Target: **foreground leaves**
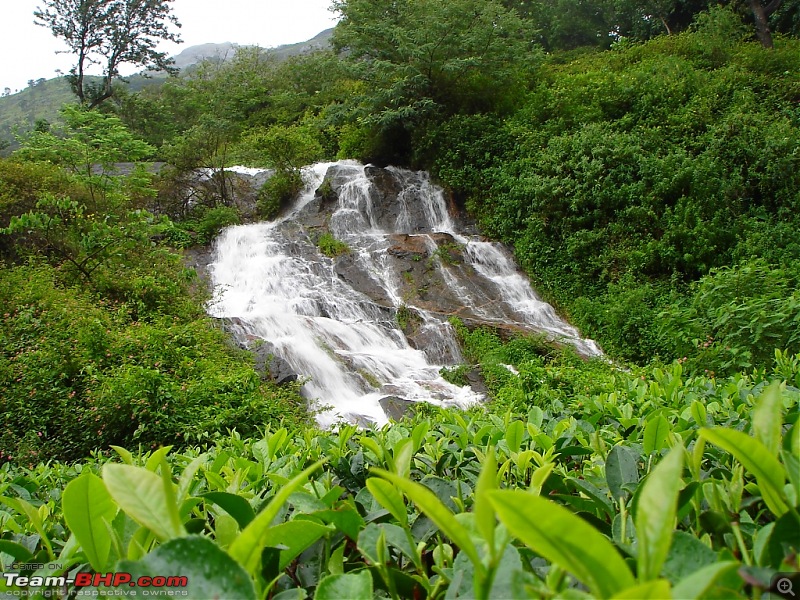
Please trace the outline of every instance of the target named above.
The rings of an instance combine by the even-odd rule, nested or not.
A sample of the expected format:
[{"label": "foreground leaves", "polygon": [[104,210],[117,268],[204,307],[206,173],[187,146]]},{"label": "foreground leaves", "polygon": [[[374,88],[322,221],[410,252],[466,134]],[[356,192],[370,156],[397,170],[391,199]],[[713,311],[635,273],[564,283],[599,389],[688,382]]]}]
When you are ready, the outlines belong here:
[{"label": "foreground leaves", "polygon": [[548,500],[534,496],[527,492],[514,490],[489,492],[490,499],[501,521],[513,535],[539,554],[568,571],[588,587],[593,594],[601,598],[608,598],[634,585],[633,575],[611,542],[589,524],[566,509]]}]

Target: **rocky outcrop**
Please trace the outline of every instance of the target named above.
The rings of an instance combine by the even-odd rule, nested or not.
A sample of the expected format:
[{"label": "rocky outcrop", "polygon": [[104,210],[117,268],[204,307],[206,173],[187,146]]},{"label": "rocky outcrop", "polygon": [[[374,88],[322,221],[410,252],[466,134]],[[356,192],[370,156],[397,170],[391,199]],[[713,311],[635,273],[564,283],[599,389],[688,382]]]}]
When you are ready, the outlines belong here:
[{"label": "rocky outcrop", "polygon": [[240,318],[224,318],[219,320],[221,328],[235,341],[239,348],[249,351],[254,357],[256,370],[264,381],[268,380],[280,385],[296,381],[300,377],[292,369],[288,362],[280,357],[275,347],[269,342],[253,334],[248,324]]},{"label": "rocky outcrop", "polygon": [[[218,243],[220,260],[214,271],[215,281],[240,291],[229,305],[221,301],[219,314],[254,314],[253,329],[239,319],[228,319],[225,327],[253,354],[262,375],[280,383],[303,378],[303,394],[333,408],[337,415],[366,426],[385,423],[385,417],[400,419],[419,399],[444,405],[465,406],[481,398],[486,389],[477,371],[458,368],[457,385],[442,376],[441,366],[464,364],[449,319],[457,316],[468,328],[489,327],[505,338],[520,334],[543,333],[553,339],[565,339],[590,355],[593,347],[535,296],[506,249],[464,231],[456,211],[424,174],[340,162],[324,172],[317,166],[313,177],[320,182],[315,192],[307,190],[288,214],[273,223],[229,230]],[[197,256],[194,260],[201,266],[205,257]],[[409,351],[408,345],[424,354]]]}]

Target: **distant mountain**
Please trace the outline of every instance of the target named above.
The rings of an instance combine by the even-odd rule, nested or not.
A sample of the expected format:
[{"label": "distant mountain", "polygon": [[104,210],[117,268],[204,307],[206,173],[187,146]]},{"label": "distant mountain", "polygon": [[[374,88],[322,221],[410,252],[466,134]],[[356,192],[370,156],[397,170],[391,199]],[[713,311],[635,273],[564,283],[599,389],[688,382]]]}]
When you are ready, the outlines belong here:
[{"label": "distant mountain", "polygon": [[[40,79],[25,89],[15,94],[0,97],[0,155],[4,152],[2,148],[8,144],[5,153],[16,147],[15,135],[29,131],[33,128],[37,120],[43,119],[52,122],[57,121],[59,107],[76,100],[64,76],[49,80]],[[232,42],[210,43],[188,47],[174,57],[176,66],[181,70],[185,70],[206,60],[224,61],[233,58],[237,50],[244,47]],[[333,28],[323,31],[308,41],[263,49],[263,53],[277,57],[281,60],[330,47],[330,42],[333,32]],[[128,87],[133,91],[138,91],[149,85],[157,85],[166,77],[164,73],[151,73],[148,77],[138,74],[128,77]]]},{"label": "distant mountain", "polygon": [[182,70],[188,67],[199,63],[207,59],[223,61],[231,58],[239,47],[239,45],[231,42],[219,43],[208,43],[189,47],[174,57],[175,62],[175,66]]}]

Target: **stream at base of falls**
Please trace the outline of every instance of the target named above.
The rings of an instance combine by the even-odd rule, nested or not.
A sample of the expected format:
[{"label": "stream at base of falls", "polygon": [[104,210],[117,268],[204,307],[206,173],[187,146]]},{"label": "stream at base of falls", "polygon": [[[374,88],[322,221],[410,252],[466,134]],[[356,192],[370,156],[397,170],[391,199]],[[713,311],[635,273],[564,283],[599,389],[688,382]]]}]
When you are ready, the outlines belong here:
[{"label": "stream at base of falls", "polygon": [[[448,318],[455,315],[472,325],[485,325],[521,333],[543,333],[589,357],[602,354],[595,342],[581,338],[577,330],[559,318],[552,307],[539,299],[505,247],[465,233],[450,211],[444,194],[424,173],[392,168],[384,169],[348,161],[315,165],[304,170],[305,188],[293,205],[277,220],[226,228],[216,240],[209,270],[215,293],[208,309],[213,317],[234,319],[251,346],[262,340],[305,381],[302,393],[314,403],[321,427],[343,420],[364,424],[384,425],[388,419],[382,404],[388,399],[465,407],[484,398],[469,386],[456,386],[441,378],[440,368],[464,363]],[[317,245],[322,234],[330,234],[350,249],[333,258],[324,255]]]}]

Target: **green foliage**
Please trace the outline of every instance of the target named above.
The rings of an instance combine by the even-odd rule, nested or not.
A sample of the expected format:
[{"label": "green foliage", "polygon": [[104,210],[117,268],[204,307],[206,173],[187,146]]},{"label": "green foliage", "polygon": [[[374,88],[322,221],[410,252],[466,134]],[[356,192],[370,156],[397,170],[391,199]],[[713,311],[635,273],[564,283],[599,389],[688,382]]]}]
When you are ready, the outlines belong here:
[{"label": "green foliage", "polygon": [[[496,406],[463,412],[436,409],[383,429],[361,431],[346,425],[335,431],[272,429],[249,441],[234,433],[204,450],[187,447],[177,454],[168,447],[137,454],[116,448],[123,465],[101,456],[72,467],[57,463],[0,467],[7,476],[0,492],[5,529],[4,552],[58,562],[63,570],[86,565],[140,574],[155,574],[180,563],[179,573],[198,577],[206,589],[223,589],[229,598],[298,593],[320,597],[370,597],[374,592],[396,597],[444,598],[467,593],[477,598],[572,596],[585,586],[595,597],[697,597],[759,594],[775,571],[791,571],[798,541],[780,533],[798,529],[796,459],[791,449],[798,438],[798,392],[762,374],[740,375],[727,379],[685,378],[678,363],[640,374],[617,371],[614,392],[589,391],[521,412]],[[646,450],[642,443],[656,418],[663,419],[669,432],[658,449]],[[38,536],[28,552],[20,543],[34,532]],[[761,570],[757,580],[749,575],[751,567]],[[298,565],[304,565],[304,577],[296,577]]]},{"label": "green foliage", "polygon": [[290,203],[302,188],[303,184],[300,172],[295,170],[277,172],[266,181],[259,191],[257,201],[258,212],[263,218],[272,219],[276,217],[282,209]]},{"label": "green foliage", "polygon": [[342,255],[350,253],[350,247],[344,242],[335,238],[330,232],[326,232],[321,235],[317,241],[317,246],[322,254],[330,258],[335,258]]},{"label": "green foliage", "polygon": [[775,347],[796,354],[800,349],[800,294],[800,263],[795,261],[783,267],[769,264],[762,260],[756,260],[734,267],[721,268],[700,279],[689,294],[659,315],[663,333],[674,346],[677,354],[690,358],[689,365],[696,369],[704,368],[717,373],[728,373],[742,369],[767,364],[773,359]]},{"label": "green foliage", "polygon": [[[425,133],[424,125],[436,119],[458,113],[474,113],[489,110],[507,110],[518,99],[524,76],[534,68],[538,55],[530,42],[532,35],[527,22],[495,0],[482,0],[478,2],[404,2],[400,4],[367,2],[362,0],[344,0],[333,4],[343,17],[334,33],[334,44],[337,49],[346,49],[353,77],[366,84],[357,90],[352,109],[360,124],[369,125],[380,141],[376,144],[364,141],[370,136],[363,128],[356,131],[362,139],[357,143],[362,152],[370,145],[375,155],[396,160],[408,159],[408,136],[410,132]],[[353,143],[349,136],[347,146]]]},{"label": "green foliage", "polygon": [[[66,108],[64,129],[39,127],[13,160],[0,162],[4,266],[0,270],[0,490],[0,561],[58,562],[62,572],[186,573],[191,594],[238,598],[455,598],[654,597],[760,597],[776,571],[796,571],[800,526],[798,280],[798,46],[785,38],[771,54],[746,41],[736,14],[716,9],[696,20],[695,30],[636,44],[661,28],[683,30],[705,1],[384,3],[343,0],[336,44],[348,53],[319,52],[280,66],[257,49],[241,52],[229,63],[206,63],[184,78],[122,101],[124,119],[158,149],[138,140],[115,117]],[[277,168],[259,194],[259,211],[271,218],[302,188],[302,164],[332,155],[411,161],[430,168],[492,235],[510,244],[543,292],[616,357],[682,359],[667,366],[636,367],[582,358],[544,337],[509,337],[508,330],[470,329],[453,319],[468,364],[441,371],[452,383],[464,384],[471,369],[481,370],[491,402],[465,412],[424,405],[403,422],[364,432],[347,424],[327,433],[313,429],[297,386],[270,386],[203,313],[204,296],[164,240],[180,246],[206,242],[239,217],[228,204],[224,167],[235,161]],[[112,177],[106,166],[156,153],[174,163],[179,178],[197,166],[211,168],[223,205],[201,202],[180,224],[137,210],[153,189],[142,167],[128,177]],[[627,35],[606,52],[553,53],[544,64],[530,42],[536,38],[550,49],[610,45],[611,33]],[[348,249],[327,233],[319,238],[320,252],[333,257]],[[396,319],[404,329],[415,326],[416,313],[400,306]],[[434,258],[456,261],[461,249],[444,245]],[[52,459],[83,460],[71,466]]]},{"label": "green foliage", "polygon": [[3,449],[27,462],[51,457],[80,458],[94,449],[133,442],[147,445],[167,440],[192,444],[232,429],[251,434],[273,421],[302,419],[306,409],[291,387],[282,390],[261,382],[247,358],[231,351],[224,335],[202,316],[202,306],[191,298],[179,269],[161,267],[161,272],[146,278],[117,273],[131,278],[116,284],[129,290],[130,299],[126,302],[99,300],[90,290],[60,285],[52,268],[43,266],[0,269],[0,314],[5,314],[0,327],[0,408],[6,423],[0,435]]},{"label": "green foliage", "polygon": [[[293,387],[278,389],[261,381],[250,360],[231,349],[224,335],[203,314],[204,293],[198,293],[194,272],[183,268],[182,257],[154,240],[174,235],[177,227],[166,219],[133,208],[130,193],[150,179],[138,180],[137,170],[122,178],[95,169],[123,159],[140,159],[151,148],[132,137],[116,118],[72,108],[64,112],[69,125],[66,137],[41,132],[33,133],[13,162],[2,163],[2,197],[15,212],[1,231],[8,238],[7,255],[18,262],[0,269],[0,407],[5,426],[0,430],[1,446],[21,461],[32,462],[55,457],[76,459],[113,444],[156,445],[165,440],[194,443],[233,429],[249,434],[274,421],[304,419],[306,410]],[[198,220],[197,237],[204,242],[238,218],[233,208],[207,209]],[[20,163],[21,158],[48,160],[64,167],[60,170],[37,163]]]},{"label": "green foliage", "polygon": [[234,150],[234,154],[236,162],[252,166],[274,168],[280,172],[297,171],[304,166],[314,162],[322,156],[323,152],[319,142],[304,128],[296,127],[274,126],[268,129],[252,129],[243,136]]},{"label": "green foliage", "polygon": [[239,213],[235,207],[221,205],[211,208],[201,205],[191,212],[192,216],[182,220],[165,230],[165,234],[173,246],[185,248],[196,244],[205,246],[210,244],[221,230],[229,226],[240,224],[241,220]]},{"label": "green foliage", "polygon": [[[714,13],[694,31],[604,53],[585,55],[566,65],[554,60],[542,70],[543,80],[534,87],[524,108],[505,120],[477,117],[452,119],[435,131],[421,157],[429,157],[437,175],[463,199],[488,233],[513,245],[518,258],[539,289],[581,328],[614,355],[642,362],[682,356],[672,341],[659,336],[659,314],[685,293],[688,285],[714,269],[760,257],[779,265],[796,256],[796,209],[800,182],[795,164],[799,123],[795,109],[796,87],[789,75],[798,69],[796,41],[788,40],[768,56],[760,47],[730,37],[733,25]],[[757,365],[771,358],[773,346],[767,343]],[[733,370],[746,363],[730,364]]]}]

